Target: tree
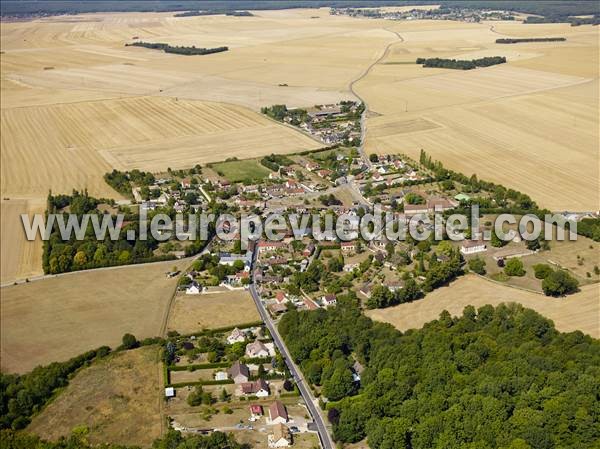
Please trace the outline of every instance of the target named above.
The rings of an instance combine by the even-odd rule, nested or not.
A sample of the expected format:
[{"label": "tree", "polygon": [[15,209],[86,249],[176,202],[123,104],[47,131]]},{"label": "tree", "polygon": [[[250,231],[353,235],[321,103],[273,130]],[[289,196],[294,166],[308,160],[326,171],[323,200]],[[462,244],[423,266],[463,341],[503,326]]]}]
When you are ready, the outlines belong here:
[{"label": "tree", "polygon": [[522,261],[518,258],[510,258],[506,263],[504,270],[505,274],[509,276],[516,276],[520,277],[524,276],[526,272],[523,266]]},{"label": "tree", "polygon": [[369,158],[370,162],[374,163],[378,162],[378,155],[374,153],[371,153],[369,156]]},{"label": "tree", "polygon": [[78,251],[75,255],[73,261],[74,265],[80,267],[84,266],[87,262],[87,258],[86,253],[82,251]]},{"label": "tree", "polygon": [[354,385],[352,373],[347,367],[340,367],[335,369],[330,378],[323,383],[323,393],[330,401],[336,401],[341,399],[346,396],[351,394],[354,389]]},{"label": "tree", "polygon": [[538,279],[545,279],[554,271],[550,265],[546,264],[537,264],[533,266],[534,272],[535,277]]},{"label": "tree", "polygon": [[498,237],[495,231],[492,231],[491,234],[491,245],[494,247],[502,247],[508,242],[506,242]]},{"label": "tree", "polygon": [[540,243],[539,238],[537,238],[533,240],[527,240],[526,242],[526,248],[532,251],[536,251],[540,249],[541,248],[541,244]]},{"label": "tree", "polygon": [[546,296],[562,296],[576,292],[578,290],[579,282],[565,270],[557,270],[548,275],[542,282],[542,288]]},{"label": "tree", "polygon": [[286,379],[283,384],[283,386],[284,390],[290,392],[294,390],[294,385],[290,379]]},{"label": "tree", "polygon": [[135,336],[129,333],[127,333],[123,335],[122,340],[122,345],[125,350],[136,348],[139,344]]},{"label": "tree", "polygon": [[486,264],[485,260],[479,257],[475,257],[475,258],[469,260],[468,265],[470,270],[476,273],[481,275],[485,275],[486,273]]}]

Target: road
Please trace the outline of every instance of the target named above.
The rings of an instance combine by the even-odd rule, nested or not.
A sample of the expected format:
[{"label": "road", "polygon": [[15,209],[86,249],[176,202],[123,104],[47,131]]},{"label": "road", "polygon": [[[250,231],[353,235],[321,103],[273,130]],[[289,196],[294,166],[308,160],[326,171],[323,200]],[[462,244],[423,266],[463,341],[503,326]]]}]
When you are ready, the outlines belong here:
[{"label": "road", "polygon": [[257,291],[254,283],[249,285],[249,290],[261,317],[265,323],[273,339],[276,346],[285,359],[287,365],[292,375],[317,427],[319,436],[323,449],[334,449],[335,446],[327,429],[324,418],[316,400],[297,366],[294,362],[277,329],[265,308]]}]

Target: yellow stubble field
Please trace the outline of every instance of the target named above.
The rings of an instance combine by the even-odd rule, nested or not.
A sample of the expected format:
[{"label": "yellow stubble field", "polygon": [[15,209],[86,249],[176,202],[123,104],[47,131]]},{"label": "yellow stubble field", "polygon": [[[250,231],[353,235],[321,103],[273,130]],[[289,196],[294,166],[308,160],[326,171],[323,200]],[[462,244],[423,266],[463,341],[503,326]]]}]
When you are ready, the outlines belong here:
[{"label": "yellow stubble field", "polygon": [[579,292],[564,298],[551,298],[543,295],[506,286],[472,275],[467,275],[444,287],[427,294],[423,299],[389,308],[367,311],[366,313],[371,319],[390,323],[401,331],[420,328],[427,322],[437,319],[442,311],[447,310],[452,316],[460,316],[467,305],[472,305],[477,308],[487,304],[495,306],[501,303],[515,302],[532,309],[552,320],[559,331],[568,332],[579,330],[595,338],[600,338],[600,284],[584,285]]},{"label": "yellow stubble field", "polygon": [[[476,24],[457,23],[450,27],[429,22],[424,24],[399,22],[392,27],[404,39],[393,44],[386,58],[376,65],[367,76],[356,84],[357,93],[365,98],[372,113],[368,123],[366,146],[367,152],[386,153],[404,153],[416,158],[422,148],[450,168],[496,182],[525,192],[543,206],[555,210],[597,210],[600,200],[598,190],[599,168],[598,59],[598,28],[555,24],[536,26],[501,22]],[[414,64],[416,57],[432,57],[468,59],[494,55],[507,56],[508,64],[468,71],[423,68]],[[498,37],[567,36],[567,42],[503,45],[494,43]],[[414,130],[414,122],[422,124]]]}]

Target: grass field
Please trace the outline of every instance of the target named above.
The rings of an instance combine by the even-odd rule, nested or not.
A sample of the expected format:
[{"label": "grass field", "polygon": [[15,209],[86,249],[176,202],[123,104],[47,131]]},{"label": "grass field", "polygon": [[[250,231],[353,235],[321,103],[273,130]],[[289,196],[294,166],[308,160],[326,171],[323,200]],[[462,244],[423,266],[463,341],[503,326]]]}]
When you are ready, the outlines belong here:
[{"label": "grass field", "polygon": [[252,322],[260,319],[258,312],[250,294],[245,290],[197,295],[191,295],[179,294],[176,298],[168,322],[167,330],[175,330],[183,334],[195,332],[205,329],[224,327]]},{"label": "grass field", "polygon": [[454,316],[461,315],[465,306],[470,305],[477,307],[487,304],[497,305],[504,302],[515,302],[532,309],[553,321],[559,331],[566,332],[579,330],[596,338],[600,338],[600,284],[583,286],[580,292],[565,298],[553,298],[501,285],[470,274],[459,279],[448,286],[438,289],[429,294],[423,299],[390,308],[366,311],[366,314],[373,319],[390,323],[400,330],[419,328],[429,321],[436,319],[444,309]]},{"label": "grass field", "polygon": [[141,266],[130,266],[70,274],[19,285],[2,288],[0,296],[1,313],[1,369],[8,372],[26,372],[38,365],[67,359],[101,345],[118,346],[124,333],[130,332],[139,338],[152,337],[160,335],[170,299],[175,287],[176,279],[166,280],[164,273],[176,265],[181,269],[185,263],[171,261]]},{"label": "grass field", "polygon": [[159,356],[157,346],[150,346],[134,350],[113,354],[80,371],[70,382],[69,386],[39,414],[34,418],[27,430],[45,439],[56,440],[62,436],[69,436],[73,427],[86,426],[89,432],[87,438],[91,444],[109,443],[149,447],[155,438],[159,437],[161,428],[159,406],[160,396],[158,370]]},{"label": "grass field", "polygon": [[231,182],[242,182],[246,181],[250,182],[257,181],[261,181],[267,177],[271,171],[259,163],[261,162],[254,159],[249,160],[230,161],[211,165],[211,168]]}]

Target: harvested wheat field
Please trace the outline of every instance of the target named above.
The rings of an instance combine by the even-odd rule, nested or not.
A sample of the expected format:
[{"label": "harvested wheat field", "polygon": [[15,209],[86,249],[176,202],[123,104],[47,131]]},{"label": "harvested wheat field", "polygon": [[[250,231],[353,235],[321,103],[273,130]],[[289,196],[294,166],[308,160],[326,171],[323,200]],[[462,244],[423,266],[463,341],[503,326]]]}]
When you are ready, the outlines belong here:
[{"label": "harvested wheat field", "polygon": [[486,304],[497,305],[504,302],[515,302],[532,309],[553,321],[559,331],[568,332],[579,330],[595,338],[600,338],[600,284],[595,284],[582,287],[580,292],[565,298],[553,298],[531,292],[509,287],[471,275],[466,275],[445,287],[435,290],[423,299],[386,309],[372,310],[365,312],[370,318],[389,323],[402,331],[415,328],[419,328],[428,322],[438,318],[440,313],[446,309],[452,316],[460,316],[465,306],[472,305],[477,308]]},{"label": "harvested wheat field", "polygon": [[64,360],[102,345],[118,346],[124,333],[133,333],[137,338],[153,337],[161,334],[168,306],[176,285],[176,279],[166,280],[165,275],[175,264],[182,270],[186,262],[168,262],[96,270],[57,276],[29,283],[2,288],[0,293],[1,319],[1,369],[8,372],[27,372],[36,366]]},{"label": "harvested wheat field", "polygon": [[[367,124],[366,151],[380,153],[404,153],[416,158],[422,148],[450,168],[523,191],[543,206],[553,210],[597,210],[600,199],[598,191],[599,167],[599,139],[598,90],[599,68],[598,51],[599,33],[597,27],[571,27],[565,24],[530,25],[500,22],[474,24],[456,23],[394,22],[390,29],[400,35],[383,60],[355,85],[356,92],[366,100],[372,113]],[[484,56],[506,56],[508,64],[468,71],[420,67],[413,63],[417,57],[470,59]],[[567,36],[567,42],[506,45],[496,44],[495,38],[525,36]]]},{"label": "harvested wheat field", "polygon": [[34,417],[27,430],[49,440],[56,440],[63,436],[68,437],[75,426],[86,426],[89,432],[87,438],[91,444],[108,443],[149,447],[154,440],[160,436],[161,426],[159,387],[159,352],[157,346],[150,346],[128,351],[112,354],[79,371],[60,395],[55,399],[39,414]]},{"label": "harvested wheat field", "polygon": [[176,298],[169,316],[167,329],[176,331],[182,334],[197,332],[203,329],[219,328],[252,322],[260,319],[257,309],[249,293],[243,290],[195,295],[178,294]]},{"label": "harvested wheat field", "polygon": [[45,200],[4,200],[0,202],[1,235],[0,246],[1,259],[0,266],[0,282],[8,281],[19,278],[29,278],[42,274],[42,242],[39,237],[33,242],[27,241],[22,225],[20,214],[27,214],[31,216],[34,214],[43,213],[45,208]]}]

